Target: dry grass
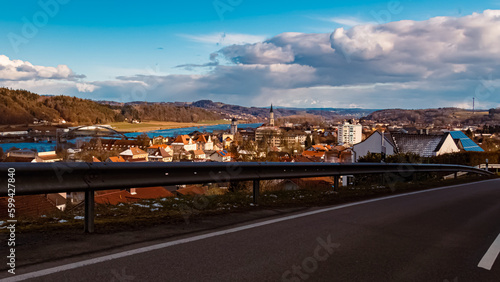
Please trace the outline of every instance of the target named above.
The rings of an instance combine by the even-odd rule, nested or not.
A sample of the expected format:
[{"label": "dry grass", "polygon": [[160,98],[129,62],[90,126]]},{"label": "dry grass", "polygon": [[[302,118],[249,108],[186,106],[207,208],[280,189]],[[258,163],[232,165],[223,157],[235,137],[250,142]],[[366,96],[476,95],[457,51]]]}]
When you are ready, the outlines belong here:
[{"label": "dry grass", "polygon": [[[148,121],[137,124],[134,124],[126,122],[122,122],[110,123],[112,127],[119,131],[124,131],[143,132],[155,130],[171,129],[176,128],[195,127],[208,125],[210,124],[190,123],[169,122],[161,121]],[[218,123],[213,123],[216,124]]]}]

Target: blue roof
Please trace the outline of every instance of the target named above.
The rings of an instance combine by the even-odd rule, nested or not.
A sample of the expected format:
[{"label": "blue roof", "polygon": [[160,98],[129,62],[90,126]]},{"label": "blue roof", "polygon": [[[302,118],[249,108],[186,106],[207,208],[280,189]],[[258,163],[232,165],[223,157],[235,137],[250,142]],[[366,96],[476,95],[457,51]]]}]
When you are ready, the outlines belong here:
[{"label": "blue roof", "polygon": [[461,143],[465,151],[472,151],[483,152],[484,150],[480,147],[473,141],[468,137],[461,131],[451,131],[450,134],[454,140],[460,140]]}]

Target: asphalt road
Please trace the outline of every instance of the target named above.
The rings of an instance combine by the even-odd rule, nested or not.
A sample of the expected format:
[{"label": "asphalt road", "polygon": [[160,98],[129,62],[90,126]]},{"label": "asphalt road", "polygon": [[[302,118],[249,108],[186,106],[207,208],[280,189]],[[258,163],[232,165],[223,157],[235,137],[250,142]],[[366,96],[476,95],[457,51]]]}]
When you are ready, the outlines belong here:
[{"label": "asphalt road", "polygon": [[495,259],[495,242],[500,233],[500,179],[478,183],[449,187],[351,204],[317,209],[304,213],[272,219],[263,220],[200,234],[177,238],[136,249],[69,264],[61,263],[55,274],[53,269],[34,266],[18,270],[17,279],[32,277],[33,281],[451,281],[500,281],[500,258]]}]

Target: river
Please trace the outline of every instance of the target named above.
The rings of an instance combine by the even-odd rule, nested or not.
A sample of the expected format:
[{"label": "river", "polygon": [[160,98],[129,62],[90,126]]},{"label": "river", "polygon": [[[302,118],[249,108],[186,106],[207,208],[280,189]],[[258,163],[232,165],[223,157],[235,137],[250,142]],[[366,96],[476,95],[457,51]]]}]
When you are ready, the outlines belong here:
[{"label": "river", "polygon": [[[158,130],[150,131],[145,133],[151,138],[158,136],[169,137],[175,137],[175,136],[188,134],[195,131],[211,133],[215,131],[224,130],[230,129],[230,124],[220,124],[216,125],[193,127],[181,128]],[[21,149],[28,149],[35,150],[39,152],[51,151],[55,150],[56,144],[55,142],[51,143],[45,141],[35,143],[31,142],[17,143],[0,143],[0,148],[2,148],[5,152],[13,147]],[[262,125],[262,123],[254,123],[252,124],[242,124],[238,125],[238,128],[256,128]],[[136,137],[144,133],[141,132],[134,132],[125,134],[128,137]],[[74,143],[75,140],[71,140],[70,142]]]}]

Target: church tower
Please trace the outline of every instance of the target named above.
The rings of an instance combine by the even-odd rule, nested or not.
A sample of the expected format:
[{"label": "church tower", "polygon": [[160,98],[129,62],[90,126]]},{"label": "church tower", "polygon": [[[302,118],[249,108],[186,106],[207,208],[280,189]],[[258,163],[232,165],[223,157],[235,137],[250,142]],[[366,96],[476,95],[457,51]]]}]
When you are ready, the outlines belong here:
[{"label": "church tower", "polygon": [[237,127],[238,123],[236,119],[234,117],[231,122],[231,130],[230,130],[232,135],[234,136],[237,132]]},{"label": "church tower", "polygon": [[271,103],[270,114],[270,126],[274,126],[275,125],[274,120],[274,114],[272,105]]}]

